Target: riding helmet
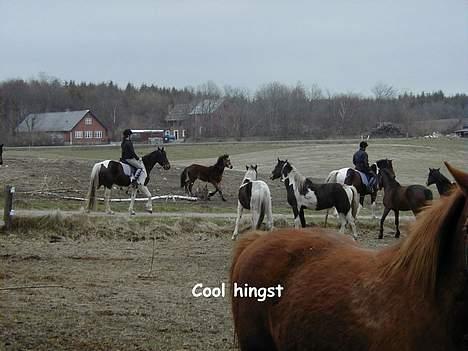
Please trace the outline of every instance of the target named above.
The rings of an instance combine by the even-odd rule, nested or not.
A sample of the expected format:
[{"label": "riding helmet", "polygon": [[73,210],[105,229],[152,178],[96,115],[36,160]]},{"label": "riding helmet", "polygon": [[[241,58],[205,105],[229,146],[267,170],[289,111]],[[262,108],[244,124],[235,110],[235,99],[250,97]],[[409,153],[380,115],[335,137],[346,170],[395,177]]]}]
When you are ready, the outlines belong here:
[{"label": "riding helmet", "polygon": [[131,136],[129,135],[133,134],[132,130],[130,129],[125,129],[123,132],[123,136],[126,137]]},{"label": "riding helmet", "polygon": [[359,145],[361,149],[362,148],[366,148],[368,145],[369,144],[365,141],[361,141]]}]

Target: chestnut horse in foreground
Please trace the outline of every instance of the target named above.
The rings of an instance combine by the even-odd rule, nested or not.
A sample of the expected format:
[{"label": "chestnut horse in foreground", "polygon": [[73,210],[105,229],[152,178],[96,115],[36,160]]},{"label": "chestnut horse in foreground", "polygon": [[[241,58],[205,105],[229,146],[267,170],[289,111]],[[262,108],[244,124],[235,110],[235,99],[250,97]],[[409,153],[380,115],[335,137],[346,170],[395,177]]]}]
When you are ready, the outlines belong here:
[{"label": "chestnut horse in foreground", "polygon": [[368,351],[463,350],[463,335],[468,332],[468,275],[467,256],[468,174],[446,165],[459,186],[450,195],[435,202],[420,214],[410,228],[407,238],[387,248],[376,250],[362,248],[349,238],[317,228],[306,230],[283,229],[266,235],[254,233],[240,240],[235,252],[231,273],[231,284],[261,288],[282,285],[284,289],[281,297],[270,298],[260,303],[256,298],[232,298],[232,309],[237,340],[242,351],[277,350]]}]

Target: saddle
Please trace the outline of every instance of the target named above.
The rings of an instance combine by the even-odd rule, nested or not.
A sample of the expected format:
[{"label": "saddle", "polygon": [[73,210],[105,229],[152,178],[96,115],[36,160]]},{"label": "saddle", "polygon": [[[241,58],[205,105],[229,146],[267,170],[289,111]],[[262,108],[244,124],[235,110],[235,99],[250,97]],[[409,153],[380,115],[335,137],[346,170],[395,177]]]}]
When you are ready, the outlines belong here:
[{"label": "saddle", "polygon": [[129,164],[121,160],[119,161],[123,169],[125,175],[126,175],[130,177],[134,175],[136,171],[136,168]]}]

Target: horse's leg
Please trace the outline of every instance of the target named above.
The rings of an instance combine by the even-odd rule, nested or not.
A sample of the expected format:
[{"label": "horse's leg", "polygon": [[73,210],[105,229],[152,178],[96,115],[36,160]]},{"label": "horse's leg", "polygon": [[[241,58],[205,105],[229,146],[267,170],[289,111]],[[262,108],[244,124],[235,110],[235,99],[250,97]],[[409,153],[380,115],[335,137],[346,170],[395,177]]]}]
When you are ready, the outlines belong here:
[{"label": "horse's leg", "polygon": [[399,210],[394,210],[395,219],[395,223],[396,229],[395,238],[399,238],[400,237],[399,222]]},{"label": "horse's leg", "polygon": [[[186,183],[186,189],[188,189],[187,194],[191,196],[193,196],[192,187],[193,189],[194,181],[190,180],[188,181],[190,182]],[[188,183],[188,187],[187,185]]]},{"label": "horse's leg", "polygon": [[105,193],[104,191],[105,200],[104,198],[105,206],[105,210],[107,214],[114,214],[110,207],[110,202],[111,188],[109,188],[105,187]]},{"label": "horse's leg", "polygon": [[339,217],[340,227],[339,232],[342,234],[344,234],[345,229],[347,221],[346,219],[346,215],[343,213],[339,213]]},{"label": "horse's leg", "polygon": [[346,222],[350,224],[352,231],[354,240],[357,240],[357,233],[356,229],[355,220],[352,215],[352,210],[351,210],[347,213],[346,218]]},{"label": "horse's leg", "polygon": [[364,206],[365,195],[361,194],[359,194],[360,198],[359,201],[359,205],[358,209],[356,213],[356,217],[358,216],[361,210]]},{"label": "horse's leg", "polygon": [[129,210],[128,209],[130,215],[134,215],[136,214],[134,210],[134,204],[136,196],[137,190],[137,188],[133,187],[131,187],[131,199],[130,203]]},{"label": "horse's leg", "polygon": [[374,192],[371,195],[371,203],[372,215],[372,219],[377,219],[377,217],[375,213],[376,204],[376,200],[377,194],[378,193]]},{"label": "horse's leg", "polygon": [[383,237],[383,225],[386,217],[390,211],[390,209],[386,207],[385,206],[380,222],[380,230],[379,237],[377,238],[382,239]]},{"label": "horse's leg", "polygon": [[145,205],[145,210],[150,213],[154,212],[153,211],[152,206],[152,196],[148,188],[144,185],[139,185],[140,191],[147,197],[147,201]]},{"label": "horse's leg", "polygon": [[240,220],[242,216],[243,210],[243,208],[240,202],[238,202],[237,215],[234,231],[232,236],[232,240],[236,240],[236,239],[238,235],[238,228]]},{"label": "horse's leg", "polygon": [[305,228],[306,227],[306,223],[304,213],[304,207],[301,207],[299,211],[299,215],[302,228]]},{"label": "horse's leg", "polygon": [[294,217],[294,227],[296,228],[300,228],[300,223],[299,212],[296,206],[292,206],[293,213]]}]

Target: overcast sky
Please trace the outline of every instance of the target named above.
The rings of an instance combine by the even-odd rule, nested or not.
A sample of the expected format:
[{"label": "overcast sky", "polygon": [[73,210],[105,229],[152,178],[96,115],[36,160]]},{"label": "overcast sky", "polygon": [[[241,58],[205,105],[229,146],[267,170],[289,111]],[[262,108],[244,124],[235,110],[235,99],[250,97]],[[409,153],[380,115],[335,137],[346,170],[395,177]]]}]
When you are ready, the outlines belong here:
[{"label": "overcast sky", "polygon": [[38,77],[40,71],[60,79],[91,82],[113,81],[124,87],[128,81],[138,85],[142,83],[177,87],[196,86],[210,80],[222,87],[226,85],[249,89],[252,93],[263,84],[274,81],[293,85],[300,81],[307,88],[315,84],[324,90],[367,94],[378,81],[392,85],[400,91],[432,91],[440,89],[447,93],[468,92],[468,0],[359,0],[257,1],[253,0],[139,1],[0,0],[0,80]]}]

